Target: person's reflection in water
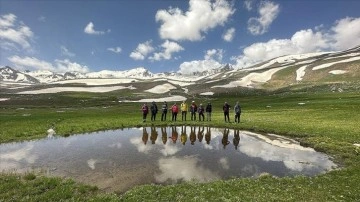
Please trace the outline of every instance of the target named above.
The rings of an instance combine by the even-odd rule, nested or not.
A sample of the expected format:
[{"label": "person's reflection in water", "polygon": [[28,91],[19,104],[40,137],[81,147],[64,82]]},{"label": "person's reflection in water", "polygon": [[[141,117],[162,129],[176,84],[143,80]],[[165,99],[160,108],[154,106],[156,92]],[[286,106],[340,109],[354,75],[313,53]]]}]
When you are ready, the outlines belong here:
[{"label": "person's reflection in water", "polygon": [[142,140],[145,145],[147,144],[149,134],[148,133],[145,127],[143,127],[143,133]]},{"label": "person's reflection in water", "polygon": [[228,140],[229,130],[230,129],[224,129],[224,131],[222,141],[223,147],[225,150],[226,146],[231,142]]},{"label": "person's reflection in water", "polygon": [[189,136],[191,144],[191,145],[195,145],[194,144],[196,140],[196,136],[195,131],[196,130],[195,126],[191,126],[190,137]]},{"label": "person's reflection in water", "polygon": [[166,127],[161,127],[162,137],[162,141],[164,145],[166,144],[168,136],[167,138],[167,136]]},{"label": "person's reflection in water", "polygon": [[204,126],[200,127],[198,129],[198,134],[197,135],[199,142],[202,142],[204,135]]},{"label": "person's reflection in water", "polygon": [[236,151],[238,149],[239,141],[240,143],[239,129],[234,129],[234,134],[233,143],[235,147]]},{"label": "person's reflection in water", "polygon": [[174,144],[176,144],[176,142],[178,138],[178,134],[177,130],[175,126],[172,126],[172,134],[171,138]]},{"label": "person's reflection in water", "polygon": [[181,141],[184,146],[187,141],[186,126],[182,126],[181,131]]},{"label": "person's reflection in water", "polygon": [[155,127],[153,125],[151,128],[151,134],[150,139],[153,145],[154,144],[155,144],[156,139],[157,141],[158,133]]},{"label": "person's reflection in water", "polygon": [[207,144],[210,144],[211,138],[211,128],[209,127],[207,127],[205,136],[205,140]]}]

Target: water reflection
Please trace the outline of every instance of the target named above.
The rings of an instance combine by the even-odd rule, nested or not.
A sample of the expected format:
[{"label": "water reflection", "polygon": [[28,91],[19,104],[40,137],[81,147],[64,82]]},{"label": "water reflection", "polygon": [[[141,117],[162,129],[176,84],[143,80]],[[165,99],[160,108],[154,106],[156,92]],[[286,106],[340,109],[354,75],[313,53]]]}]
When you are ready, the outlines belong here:
[{"label": "water reflection", "polygon": [[[54,137],[37,141],[17,143],[0,144],[0,170],[23,172],[34,169],[45,171],[51,175],[71,177],[81,182],[97,185],[103,189],[111,191],[125,191],[136,185],[152,183],[170,184],[185,181],[193,180],[199,182],[205,182],[218,179],[225,179],[233,177],[246,177],[257,176],[263,173],[269,173],[276,176],[313,175],[324,172],[333,168],[335,164],[329,160],[327,156],[316,152],[312,149],[301,147],[296,141],[275,135],[262,135],[245,131],[212,128],[201,126],[173,126],[171,127],[147,127],[108,131],[72,136],[67,138],[59,137]],[[161,141],[157,139],[161,133]]]}]

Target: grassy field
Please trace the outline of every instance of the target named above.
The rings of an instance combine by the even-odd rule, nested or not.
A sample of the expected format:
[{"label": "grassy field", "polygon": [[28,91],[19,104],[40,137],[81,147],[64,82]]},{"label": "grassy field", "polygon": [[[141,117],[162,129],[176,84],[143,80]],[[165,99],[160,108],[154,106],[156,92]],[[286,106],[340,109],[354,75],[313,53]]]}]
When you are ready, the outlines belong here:
[{"label": "grassy field", "polygon": [[[266,175],[260,178],[234,179],[203,184],[189,183],[168,186],[152,185],[139,186],[125,193],[106,193],[92,186],[79,184],[70,179],[48,178],[30,173],[25,175],[5,174],[0,174],[0,201],[147,201],[360,201],[359,187],[360,181],[360,148],[353,145],[360,142],[360,96],[359,92],[313,93],[297,92],[299,93],[286,93],[238,96],[226,94],[213,97],[194,98],[197,103],[203,103],[212,102],[214,110],[212,122],[186,122],[186,124],[206,125],[216,127],[239,128],[245,130],[274,133],[298,139],[304,145],[309,146],[333,156],[335,161],[343,167],[320,176],[308,177],[278,178]],[[65,136],[85,132],[139,126],[150,126],[151,122],[143,123],[140,110],[141,103],[118,103],[115,94],[100,94],[79,93],[35,96],[31,95],[26,96],[14,95],[10,97],[11,100],[1,102],[0,117],[1,128],[0,143],[42,138],[47,136],[47,130],[52,127],[57,134]],[[221,109],[225,100],[233,105],[238,99],[242,105],[243,111],[241,124],[224,123]],[[185,122],[165,122],[155,121],[155,125],[181,125]],[[233,122],[233,112],[231,118]]]}]

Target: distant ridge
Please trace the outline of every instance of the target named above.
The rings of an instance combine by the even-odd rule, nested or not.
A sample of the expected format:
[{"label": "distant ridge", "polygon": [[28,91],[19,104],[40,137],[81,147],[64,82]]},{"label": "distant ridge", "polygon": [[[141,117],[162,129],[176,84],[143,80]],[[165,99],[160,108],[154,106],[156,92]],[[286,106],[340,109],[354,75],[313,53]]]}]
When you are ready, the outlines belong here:
[{"label": "distant ridge", "polygon": [[[287,55],[274,58],[244,69],[236,69],[230,64],[222,65],[215,69],[211,69],[200,72],[194,72],[190,75],[184,75],[178,72],[173,72],[153,73],[142,67],[132,69],[123,71],[114,71],[104,70],[97,72],[82,73],[78,72],[73,72],[57,73],[45,70],[32,71],[22,72],[8,66],[0,68],[0,81],[5,82],[37,84],[49,84],[56,83],[60,81],[74,81],[81,80],[81,83],[86,83],[87,79],[94,83],[94,79],[99,79],[99,84],[101,79],[123,79],[123,82],[145,81],[149,83],[154,82],[168,82],[174,85],[185,86],[196,92],[201,92],[220,91],[224,88],[235,88],[239,87],[263,89],[276,89],[288,87],[296,85],[317,85],[339,83],[360,82],[360,46],[348,50],[335,52],[327,52]],[[107,82],[111,84],[117,82]],[[179,89],[178,91],[184,91]]]}]

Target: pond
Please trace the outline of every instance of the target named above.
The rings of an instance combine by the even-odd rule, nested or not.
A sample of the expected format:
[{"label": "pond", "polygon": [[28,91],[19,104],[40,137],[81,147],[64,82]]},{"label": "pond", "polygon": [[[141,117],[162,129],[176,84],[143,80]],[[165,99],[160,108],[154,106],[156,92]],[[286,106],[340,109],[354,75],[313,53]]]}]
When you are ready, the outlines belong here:
[{"label": "pond", "polygon": [[137,185],[150,184],[172,184],[186,181],[205,182],[222,179],[228,179],[236,177],[257,177],[263,174],[268,174],[279,177],[301,175],[311,176],[326,172],[337,167],[327,155],[315,151],[311,148],[302,147],[297,141],[272,134],[261,134],[231,129],[212,128],[200,126],[175,126],[171,127],[148,127],[106,131],[62,137],[50,136],[42,140],[0,144],[0,170],[6,172],[18,172],[39,171],[52,176],[70,177],[77,181],[97,186],[101,189],[108,191],[124,192]]}]

